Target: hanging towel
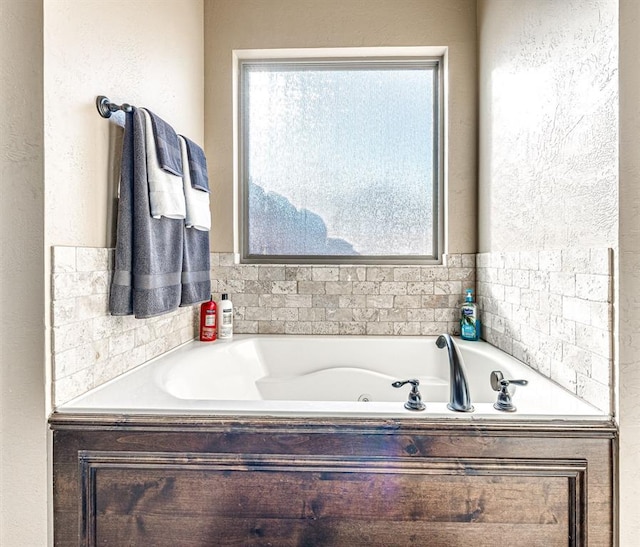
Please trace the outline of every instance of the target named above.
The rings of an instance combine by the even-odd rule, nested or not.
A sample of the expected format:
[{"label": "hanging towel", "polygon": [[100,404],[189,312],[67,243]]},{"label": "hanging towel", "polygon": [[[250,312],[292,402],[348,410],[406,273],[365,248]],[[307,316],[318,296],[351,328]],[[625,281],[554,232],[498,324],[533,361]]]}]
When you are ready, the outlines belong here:
[{"label": "hanging towel", "polygon": [[114,315],[134,315],[139,318],[151,317],[172,311],[180,305],[184,235],[184,221],[166,218],[154,219],[150,214],[146,149],[146,116],[141,109],[133,108],[132,113],[127,113],[123,145],[114,274],[110,294],[110,312]]},{"label": "hanging towel", "polygon": [[209,193],[208,173],[206,159],[204,152],[201,147],[188,138],[183,136],[186,143],[188,155],[188,163],[183,163],[186,173],[186,164],[188,167],[191,179],[191,184],[194,189],[198,189]]},{"label": "hanging towel", "polygon": [[[151,217],[158,219],[164,217],[171,219],[184,219],[186,215],[186,209],[182,176],[177,176],[163,169],[158,156],[159,150],[156,145],[151,115],[148,111],[142,110],[145,122],[146,161],[147,165],[148,187]],[[178,151],[180,151],[177,135],[175,140],[178,144]]]},{"label": "hanging towel", "polygon": [[182,262],[182,277],[181,306],[185,306],[210,299],[211,293],[210,270],[210,255],[209,232],[183,226],[184,242]]},{"label": "hanging towel", "polygon": [[[211,217],[209,205],[209,193],[192,187],[190,170],[185,168],[183,180],[186,208],[182,270],[182,288],[181,305],[185,306],[206,300],[210,297],[211,290],[210,275],[210,263],[209,232],[211,225]],[[181,149],[183,166],[188,164],[187,138],[179,137]]]},{"label": "hanging towel", "polygon": [[183,176],[183,168],[177,134],[171,125],[147,109],[146,110],[150,117],[153,129],[154,140],[156,147],[159,164],[162,169],[169,173],[179,176]]},{"label": "hanging towel", "polygon": [[[187,228],[193,228],[204,231],[209,231],[211,227],[211,216],[209,204],[209,193],[198,189],[194,189],[189,169],[185,169],[183,177],[183,184],[186,207],[186,211],[185,224]],[[186,138],[179,136],[182,155],[183,165],[187,165],[188,161],[188,148],[186,142]]]}]

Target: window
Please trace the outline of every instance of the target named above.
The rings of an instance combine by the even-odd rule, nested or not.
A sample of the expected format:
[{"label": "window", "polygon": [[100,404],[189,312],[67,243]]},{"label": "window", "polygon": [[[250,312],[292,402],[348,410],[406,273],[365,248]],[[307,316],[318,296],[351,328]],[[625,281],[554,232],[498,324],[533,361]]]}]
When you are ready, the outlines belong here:
[{"label": "window", "polygon": [[396,262],[439,262],[441,250],[440,102],[440,58],[379,59],[358,58],[354,59],[240,59],[238,69],[238,112],[241,254],[244,262]]}]

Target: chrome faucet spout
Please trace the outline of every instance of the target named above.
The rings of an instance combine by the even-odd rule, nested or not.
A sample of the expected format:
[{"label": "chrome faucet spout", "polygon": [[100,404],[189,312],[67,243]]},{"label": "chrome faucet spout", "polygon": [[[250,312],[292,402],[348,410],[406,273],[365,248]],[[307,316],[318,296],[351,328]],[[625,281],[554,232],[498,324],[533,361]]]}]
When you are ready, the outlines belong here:
[{"label": "chrome faucet spout", "polygon": [[470,391],[467,379],[463,360],[458,348],[449,334],[442,334],[437,338],[436,344],[439,349],[447,348],[450,368],[450,401],[447,406],[451,410],[459,412],[473,412],[473,407],[471,400]]}]

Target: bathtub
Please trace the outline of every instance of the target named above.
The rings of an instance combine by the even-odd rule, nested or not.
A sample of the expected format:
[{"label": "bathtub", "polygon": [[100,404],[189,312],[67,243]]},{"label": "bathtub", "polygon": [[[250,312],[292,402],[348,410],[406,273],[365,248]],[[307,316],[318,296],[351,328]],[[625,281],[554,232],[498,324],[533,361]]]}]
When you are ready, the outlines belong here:
[{"label": "bathtub", "polygon": [[[316,336],[295,335],[237,335],[230,341],[207,343],[192,341],[121,376],[57,408],[57,413],[70,413],[304,416],[384,417],[395,418],[444,418],[460,420],[497,419],[564,419],[607,420],[608,416],[503,352],[484,342],[468,342],[456,339],[464,360],[474,411],[470,413],[453,412],[446,407],[449,397],[449,369],[447,351],[436,347],[435,337]],[[517,411],[510,413],[496,410],[493,405],[497,397],[490,384],[490,373],[495,370],[501,370],[505,378],[528,380],[528,386],[509,386]],[[392,381],[418,378],[426,411],[413,411],[403,408],[411,387],[393,388]]]}]

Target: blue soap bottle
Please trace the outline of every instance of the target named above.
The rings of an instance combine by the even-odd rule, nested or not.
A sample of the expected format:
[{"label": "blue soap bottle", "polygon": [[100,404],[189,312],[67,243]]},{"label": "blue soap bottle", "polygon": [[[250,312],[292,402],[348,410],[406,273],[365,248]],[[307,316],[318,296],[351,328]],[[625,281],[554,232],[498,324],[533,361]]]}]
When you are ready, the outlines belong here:
[{"label": "blue soap bottle", "polygon": [[477,306],[473,301],[473,289],[466,289],[466,295],[465,300],[461,307],[460,330],[462,339],[476,341],[480,339],[480,323]]}]

